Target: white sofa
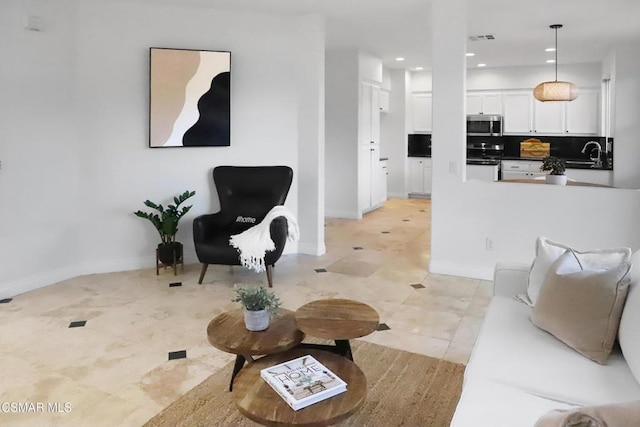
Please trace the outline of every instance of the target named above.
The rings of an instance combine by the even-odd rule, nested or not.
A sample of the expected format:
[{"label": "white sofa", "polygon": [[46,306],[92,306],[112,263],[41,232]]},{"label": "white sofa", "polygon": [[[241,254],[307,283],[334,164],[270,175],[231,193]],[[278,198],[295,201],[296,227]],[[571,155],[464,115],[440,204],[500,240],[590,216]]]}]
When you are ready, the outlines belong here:
[{"label": "white sofa", "polygon": [[[451,424],[452,427],[532,427],[542,415],[553,409],[569,409],[581,406],[621,402],[640,399],[640,387],[625,360],[619,346],[615,347],[606,365],[601,365],[588,359],[532,323],[529,317],[532,309],[513,297],[526,292],[530,266],[518,264],[498,264],[495,271],[494,295],[465,372],[462,393]],[[632,282],[629,295],[633,292],[640,293],[640,287]]]}]

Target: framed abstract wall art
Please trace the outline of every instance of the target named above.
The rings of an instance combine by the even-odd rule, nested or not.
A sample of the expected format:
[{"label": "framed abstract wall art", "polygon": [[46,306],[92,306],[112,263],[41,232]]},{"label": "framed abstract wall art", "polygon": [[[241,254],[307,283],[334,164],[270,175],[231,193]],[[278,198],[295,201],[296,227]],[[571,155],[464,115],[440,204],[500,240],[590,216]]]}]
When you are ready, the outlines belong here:
[{"label": "framed abstract wall art", "polygon": [[230,146],[230,73],[231,53],[224,51],[211,51],[157,48],[150,48],[149,133],[149,144],[150,148],[178,147]]}]

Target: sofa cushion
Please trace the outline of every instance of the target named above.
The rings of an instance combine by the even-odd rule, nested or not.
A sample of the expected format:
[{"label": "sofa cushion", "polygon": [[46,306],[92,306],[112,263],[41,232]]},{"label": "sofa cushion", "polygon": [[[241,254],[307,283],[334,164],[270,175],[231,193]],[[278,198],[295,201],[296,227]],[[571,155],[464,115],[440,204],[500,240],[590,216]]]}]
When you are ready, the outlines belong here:
[{"label": "sofa cushion", "polygon": [[622,351],[636,380],[640,383],[640,251],[636,251],[632,257],[631,283],[619,327],[619,340]]},{"label": "sofa cushion", "polygon": [[563,427],[567,426],[580,427],[629,427],[640,424],[640,400],[613,404],[607,404],[571,409],[555,409],[545,414],[536,422],[535,427]]},{"label": "sofa cushion", "polygon": [[618,330],[620,319],[627,294],[629,281],[628,276],[631,264],[624,263],[607,270],[586,270],[573,251],[569,250],[552,265],[539,294],[531,315],[531,320],[535,325],[548,332],[583,355],[601,364],[605,363],[612,349]]},{"label": "sofa cushion", "polygon": [[538,295],[551,266],[556,260],[568,250],[573,250],[579,258],[581,263],[588,269],[604,269],[619,265],[620,263],[629,261],[631,256],[631,250],[627,248],[598,249],[585,252],[576,251],[567,245],[552,241],[544,237],[538,237],[536,241],[536,255],[529,274],[529,279],[526,296],[523,295],[521,299],[529,305],[535,305]]},{"label": "sofa cushion", "polygon": [[560,409],[570,410],[575,408],[575,406],[565,404],[491,381],[481,380],[465,381],[464,387],[451,423],[449,427],[476,427],[480,426],[503,427],[532,427],[541,416],[553,409]]},{"label": "sofa cushion", "polygon": [[495,296],[489,306],[484,321],[465,373],[465,380],[486,379],[517,388],[527,392],[561,402],[577,405],[592,405],[607,402],[621,402],[640,398],[640,385],[635,380],[619,349],[614,347],[606,365],[600,365],[580,355],[548,333],[534,326],[529,319],[531,308],[511,298]]}]

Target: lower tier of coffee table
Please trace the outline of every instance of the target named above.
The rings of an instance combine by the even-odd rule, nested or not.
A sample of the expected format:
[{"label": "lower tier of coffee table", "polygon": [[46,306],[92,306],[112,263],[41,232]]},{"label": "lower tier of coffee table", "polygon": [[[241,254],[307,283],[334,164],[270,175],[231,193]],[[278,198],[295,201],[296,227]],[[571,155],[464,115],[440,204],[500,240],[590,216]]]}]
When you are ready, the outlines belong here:
[{"label": "lower tier of coffee table", "polygon": [[[330,352],[306,348],[296,348],[285,352],[271,355],[258,359],[253,363],[244,367],[240,371],[235,379],[232,398],[236,406],[242,414],[254,421],[267,426],[325,426],[332,425],[346,418],[355,413],[365,400],[367,389],[367,382],[365,376],[358,366],[346,358]],[[347,391],[299,410],[295,412],[260,376],[260,370],[305,355],[311,355],[340,377],[347,383]]]}]

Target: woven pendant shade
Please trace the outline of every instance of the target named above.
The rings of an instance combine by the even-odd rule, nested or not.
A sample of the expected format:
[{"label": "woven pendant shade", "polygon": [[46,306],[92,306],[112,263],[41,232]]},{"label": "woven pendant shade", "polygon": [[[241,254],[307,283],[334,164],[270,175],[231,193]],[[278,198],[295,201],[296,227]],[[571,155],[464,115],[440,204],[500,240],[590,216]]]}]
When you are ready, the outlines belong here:
[{"label": "woven pendant shade", "polygon": [[550,25],[550,28],[555,30],[555,81],[548,81],[538,84],[534,89],[534,97],[541,102],[554,101],[572,101],[578,97],[578,88],[574,83],[557,80],[557,30],[563,26],[559,24]]},{"label": "woven pendant shade", "polygon": [[578,88],[574,83],[561,81],[547,81],[537,85],[534,90],[534,97],[538,100],[543,102],[550,101],[572,101],[578,97]]}]

